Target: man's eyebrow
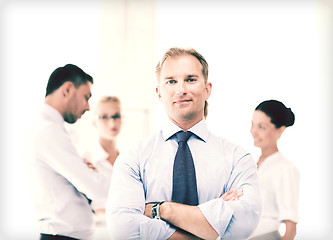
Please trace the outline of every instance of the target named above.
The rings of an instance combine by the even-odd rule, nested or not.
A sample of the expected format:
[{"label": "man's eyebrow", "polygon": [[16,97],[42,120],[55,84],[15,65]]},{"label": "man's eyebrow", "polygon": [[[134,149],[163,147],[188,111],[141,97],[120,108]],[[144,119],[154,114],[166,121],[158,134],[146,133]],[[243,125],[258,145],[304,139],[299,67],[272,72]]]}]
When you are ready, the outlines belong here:
[{"label": "man's eyebrow", "polygon": [[[200,76],[196,74],[189,74],[185,76],[188,78],[192,78],[194,77],[198,78]],[[170,80],[174,79],[174,76],[171,76],[163,78],[166,80]]]},{"label": "man's eyebrow", "polygon": [[190,74],[186,76],[190,78],[193,77],[197,77],[198,79],[199,75],[194,74]]}]

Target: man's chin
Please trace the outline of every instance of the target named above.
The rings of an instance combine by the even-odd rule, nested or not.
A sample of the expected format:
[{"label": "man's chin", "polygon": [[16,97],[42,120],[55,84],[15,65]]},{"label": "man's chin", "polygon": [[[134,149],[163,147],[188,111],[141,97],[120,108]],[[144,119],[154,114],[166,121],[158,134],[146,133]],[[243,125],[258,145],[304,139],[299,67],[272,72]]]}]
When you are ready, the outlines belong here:
[{"label": "man's chin", "polygon": [[193,120],[197,118],[196,116],[198,115],[194,114],[196,113],[190,112],[181,111],[177,116],[178,119],[184,121],[189,121]]},{"label": "man's chin", "polygon": [[80,118],[76,117],[72,117],[64,119],[65,121],[66,122],[70,124],[73,124]]},{"label": "man's chin", "polygon": [[260,142],[256,141],[254,141],[254,146],[260,148],[261,146]]},{"label": "man's chin", "polygon": [[76,120],[74,121],[65,121],[69,124],[73,124],[77,121]]}]

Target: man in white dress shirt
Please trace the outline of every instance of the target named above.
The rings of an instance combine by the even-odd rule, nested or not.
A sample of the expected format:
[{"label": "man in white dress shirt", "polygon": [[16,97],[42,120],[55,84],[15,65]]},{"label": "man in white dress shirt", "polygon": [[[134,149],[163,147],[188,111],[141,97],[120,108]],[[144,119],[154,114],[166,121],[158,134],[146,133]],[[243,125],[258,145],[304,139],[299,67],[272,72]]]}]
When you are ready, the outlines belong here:
[{"label": "man in white dress shirt", "polygon": [[[211,93],[212,86],[208,80],[208,65],[206,61],[199,53],[192,49],[172,48],[166,52],[156,68],[158,83],[156,90],[157,96],[163,104],[169,119],[164,125],[162,130],[141,142],[134,148],[121,152],[115,164],[109,194],[106,219],[112,239],[215,239],[247,239],[258,224],[261,211],[261,203],[259,195],[258,179],[255,162],[247,151],[209,131],[204,120],[204,106]],[[175,186],[180,182],[186,182],[193,174],[175,174],[179,168],[175,167],[178,150],[177,140],[182,141],[178,136],[179,132],[190,135],[187,141],[193,160],[196,184],[188,184],[184,189],[197,185],[197,189],[187,192],[194,193],[194,203],[174,200],[175,193],[181,193]],[[243,191],[242,196],[229,199],[224,196],[234,189]],[[175,181],[175,177],[186,176],[184,181]],[[191,163],[191,156],[187,160]],[[191,194],[186,194],[185,198]]]},{"label": "man in white dress shirt", "polygon": [[33,129],[34,133],[31,139],[32,149],[29,167],[31,178],[31,188],[35,206],[38,225],[42,240],[53,239],[91,239],[94,230],[93,215],[90,203],[90,199],[97,198],[102,199],[107,197],[109,183],[109,179],[89,168],[87,166],[79,155],[72,142],[70,137],[65,128],[64,123],[75,123],[85,112],[89,110],[89,105],[88,101],[91,96],[91,86],[93,83],[93,78],[77,66],[68,64],[63,67],[57,68],[51,75],[48,82],[46,92],[45,103],[42,107]]}]

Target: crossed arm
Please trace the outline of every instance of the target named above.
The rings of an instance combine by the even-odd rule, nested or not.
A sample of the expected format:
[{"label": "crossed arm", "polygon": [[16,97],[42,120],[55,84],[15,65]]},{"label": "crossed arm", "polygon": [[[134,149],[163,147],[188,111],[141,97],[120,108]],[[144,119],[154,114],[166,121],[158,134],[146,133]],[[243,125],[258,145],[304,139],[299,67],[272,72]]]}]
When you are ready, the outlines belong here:
[{"label": "crossed arm", "polygon": [[[152,204],[146,204],[147,200],[144,186],[146,185],[145,172],[140,172],[140,166],[136,160],[136,152],[129,152],[125,155],[121,155],[116,162],[112,178],[107,207],[107,223],[111,234],[114,239],[209,239],[215,239],[219,236],[225,239],[244,239],[250,236],[258,222],[261,208],[258,189],[258,184],[255,165],[251,163],[250,159],[246,158],[239,160],[236,164],[244,166],[239,167],[235,166],[228,180],[224,186],[225,189],[243,189],[243,194],[238,200],[232,201],[232,193],[229,200],[222,197],[206,201],[196,206],[188,206],[171,202],[166,202],[161,205],[160,212],[162,220],[155,219],[151,219],[151,210]],[[166,199],[162,196],[157,196],[153,199]]]},{"label": "crossed arm", "polygon": [[[204,216],[198,206],[192,206],[171,202],[165,202],[160,205],[160,215],[163,220],[173,225],[177,228],[176,232],[169,238],[170,240],[175,239],[216,239],[219,235],[215,230],[209,223]],[[244,194],[242,190],[229,190],[224,194],[220,197],[225,201],[235,201]],[[146,205],[144,215],[151,218],[151,209],[154,204],[150,203]]]}]

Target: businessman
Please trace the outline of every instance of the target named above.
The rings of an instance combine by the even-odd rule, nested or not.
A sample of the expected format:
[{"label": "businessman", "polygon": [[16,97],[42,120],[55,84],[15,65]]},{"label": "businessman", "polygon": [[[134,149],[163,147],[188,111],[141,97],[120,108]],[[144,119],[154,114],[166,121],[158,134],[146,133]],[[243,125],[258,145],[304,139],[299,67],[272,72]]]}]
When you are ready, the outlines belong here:
[{"label": "businessman", "polygon": [[72,124],[76,122],[85,112],[89,110],[89,100],[91,96],[91,86],[93,83],[93,78],[77,66],[70,64],[55,69],[49,79],[46,90],[45,102],[41,108],[41,111],[37,117],[31,138],[31,148],[29,165],[32,195],[33,196],[39,230],[41,234],[40,240],[57,239],[91,239],[94,230],[93,225],[93,213],[90,204],[90,199],[100,198],[106,199],[109,186],[109,179],[93,170],[86,165],[77,152],[64,126],[65,122]]},{"label": "businessman", "polygon": [[[157,66],[156,71],[158,83],[156,90],[157,96],[162,103],[169,119],[161,130],[154,135],[144,140],[132,149],[121,153],[116,162],[110,188],[107,209],[107,222],[112,239],[244,239],[248,238],[257,225],[261,214],[261,202],[259,197],[258,180],[255,163],[248,152],[211,132],[207,128],[204,118],[204,106],[212,91],[212,85],[208,80],[208,65],[203,56],[193,49],[171,48],[166,52]],[[232,190],[242,191],[240,195]],[[231,199],[224,197],[231,194]]]}]

